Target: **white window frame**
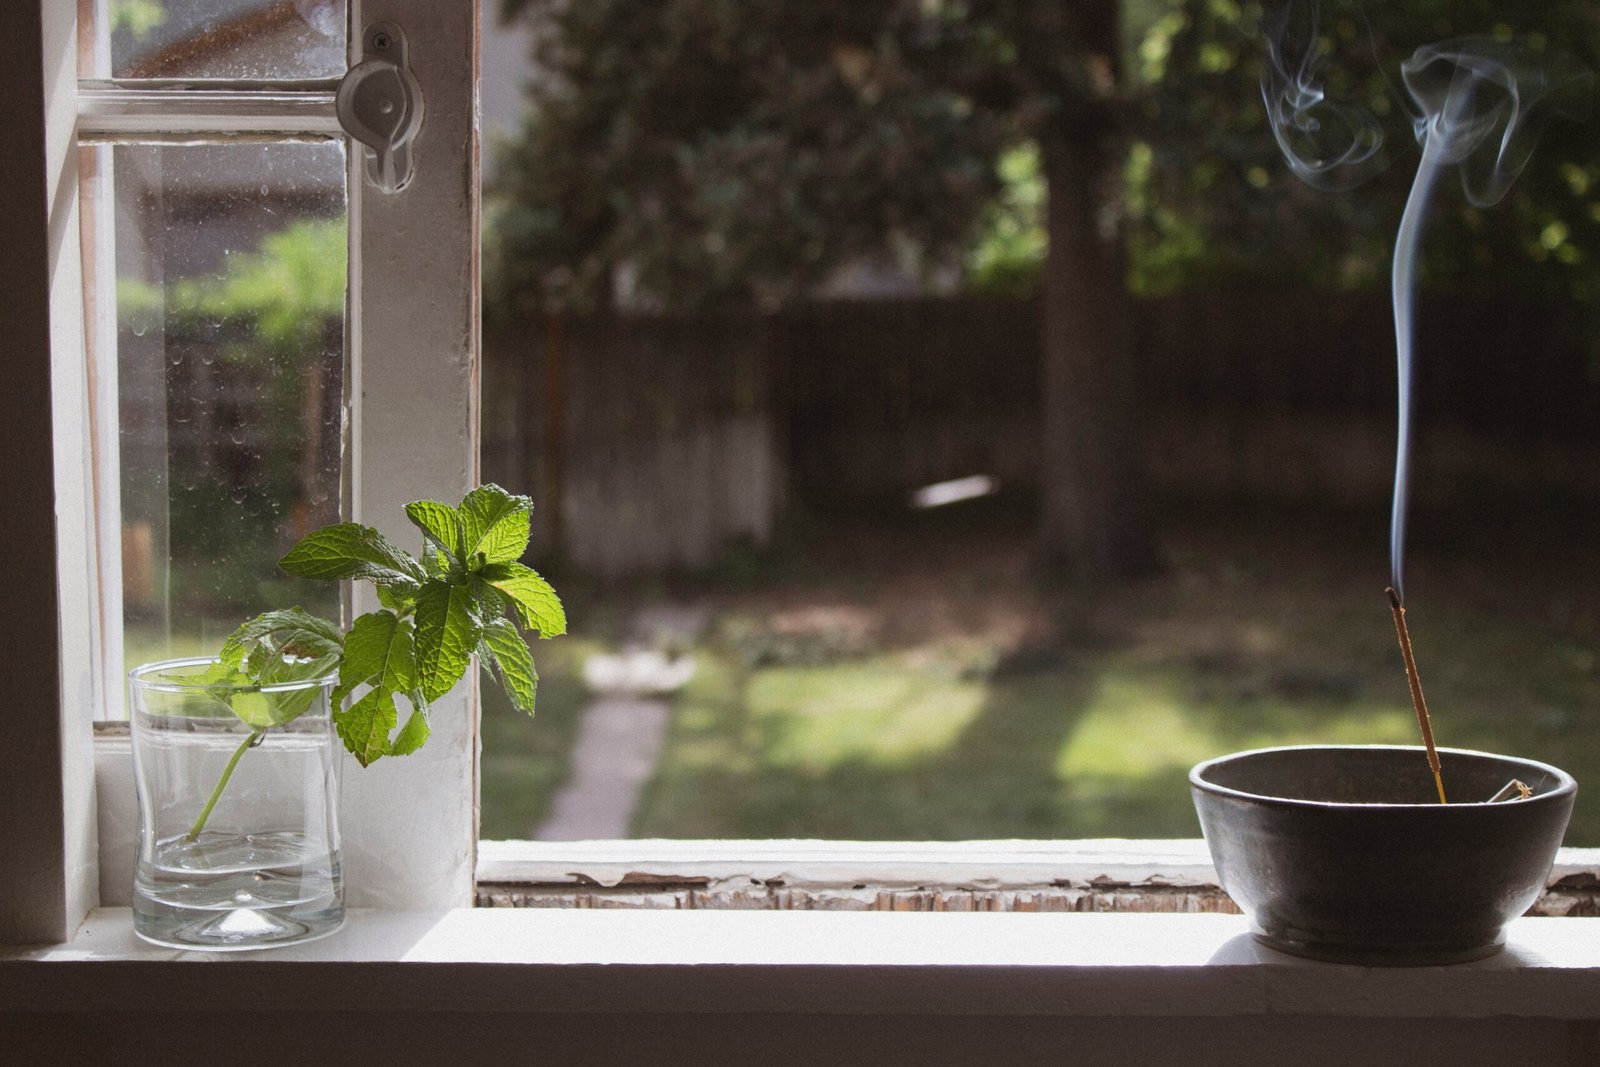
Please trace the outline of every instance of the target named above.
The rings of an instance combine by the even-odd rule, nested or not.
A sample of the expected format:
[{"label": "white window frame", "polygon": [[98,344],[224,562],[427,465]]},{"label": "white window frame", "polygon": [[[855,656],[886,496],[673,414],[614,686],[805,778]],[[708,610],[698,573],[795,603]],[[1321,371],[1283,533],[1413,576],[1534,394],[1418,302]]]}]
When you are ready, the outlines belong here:
[{"label": "white window frame", "polygon": [[0,941],[55,940],[75,929],[94,902],[95,847],[89,714],[93,689],[88,671],[89,541],[84,481],[66,475],[86,471],[86,387],[51,352],[82,350],[81,270],[76,243],[75,154],[71,149],[76,67],[72,16],[66,5],[44,5],[7,16],[7,32],[0,35],[0,81],[15,142],[0,169],[0,191],[16,224],[0,245],[0,266],[17,288],[1,313],[8,338],[11,403],[1,431],[5,475],[0,500],[0,547],[16,569],[13,602],[30,608],[0,613],[0,683],[17,703],[0,777],[0,850],[12,867],[0,883]]},{"label": "white window frame", "polygon": [[[7,405],[0,423],[0,544],[10,580],[0,636],[0,1034],[25,1057],[48,1057],[65,1045],[105,1057],[170,1044],[176,1012],[195,1033],[295,1054],[403,1057],[497,1037],[505,1056],[539,1046],[628,1060],[671,1049],[711,1063],[758,1054],[782,1062],[883,1056],[886,1031],[915,1035],[939,1060],[982,1062],[1065,1048],[1100,1062],[1139,1063],[1212,1051],[1206,1062],[1260,1062],[1302,1049],[1392,1052],[1398,1039],[1424,1058],[1447,1046],[1461,1063],[1491,1037],[1523,1058],[1576,1062],[1600,1049],[1600,919],[1521,919],[1506,957],[1460,968],[1381,971],[1289,961],[1253,947],[1241,917],[1210,915],[950,915],[469,909],[475,838],[475,696],[435,709],[435,736],[423,753],[348,776],[345,790],[354,913],[342,936],[214,966],[135,940],[125,908],[91,914],[107,853],[96,849],[93,636],[92,460],[76,200],[74,4],[45,0],[8,16],[0,41],[0,97],[7,105],[8,152],[0,157],[0,275],[12,289],[0,301]],[[417,220],[365,197],[352,276],[364,297],[389,295],[424,268],[455,276],[401,316],[359,320],[355,441],[361,452],[355,511],[396,533],[398,504],[413,494],[456,495],[473,482],[476,373],[476,161],[473,96],[476,5],[438,0],[449,16],[372,0],[365,15],[392,12],[416,31],[418,72],[456,68],[435,93],[416,159],[425,216],[400,248],[392,239]],[[591,857],[625,878],[631,857]],[[371,254],[385,240],[395,257]]]},{"label": "white window frame", "polygon": [[[6,20],[0,75],[20,146],[0,175],[0,195],[19,210],[19,240],[4,242],[6,275],[25,282],[4,318],[15,367],[5,432],[7,489],[0,500],[6,555],[20,571],[12,595],[30,610],[3,613],[0,674],[13,701],[28,709],[0,749],[1,851],[11,871],[0,882],[0,942],[63,941],[97,903],[127,900],[131,864],[131,767],[126,740],[91,741],[95,710],[121,680],[96,675],[100,582],[114,561],[96,559],[96,529],[117,528],[93,499],[95,452],[83,301],[84,267],[79,244],[77,125],[148,129],[167,102],[145,93],[125,106],[79,99],[76,4],[41,0]],[[350,152],[351,288],[347,377],[350,517],[409,539],[402,505],[420,497],[459,499],[477,482],[478,352],[477,3],[351,0],[352,63],[360,47],[359,28],[384,19],[402,25],[426,103],[426,119],[413,144],[415,175],[400,195],[386,196],[365,187],[359,150]],[[472,682],[433,706],[431,741],[420,754],[345,774],[343,796],[348,899],[353,906],[400,909],[470,906],[476,846],[477,693]],[[248,93],[195,108],[175,99],[173,133],[227,128],[230,113],[243,128],[327,130],[332,98],[322,91],[303,120],[271,113],[265,121]],[[43,442],[54,442],[50,463],[40,454]],[[60,632],[38,622],[57,614]]]},{"label": "white window frame", "polygon": [[[43,0],[0,40],[0,86],[17,108],[17,150],[0,173],[0,197],[17,208],[19,239],[0,243],[0,276],[21,280],[17,298],[5,308],[12,404],[2,427],[7,482],[0,500],[5,556],[13,568],[12,601],[32,610],[0,612],[0,688],[19,713],[8,716],[0,760],[0,850],[8,868],[0,883],[0,943],[66,942],[95,905],[125,900],[131,872],[131,769],[125,740],[91,742],[93,711],[109,683],[95,676],[95,514],[88,489],[93,463],[76,194],[76,36],[72,5]],[[422,496],[457,498],[477,482],[478,318],[477,5],[446,0],[427,5],[391,0],[352,0],[355,26],[389,18],[405,26],[429,115],[415,146],[417,173],[407,192],[391,199],[366,189],[352,153],[351,368],[352,513],[395,536],[412,536],[399,517],[403,502]],[[488,880],[600,883],[642,872],[695,878],[776,880],[809,870],[820,883],[971,884],[1093,878],[1115,872],[1131,883],[1159,876],[1169,885],[1202,882],[1209,869],[1191,842],[1122,842],[1109,850],[1084,841],[855,846],[837,842],[620,842],[594,847],[507,842],[490,845],[481,874]],[[432,740],[420,754],[346,774],[344,788],[347,882],[352,906],[389,912],[469,908],[477,858],[477,698],[475,680],[434,709]],[[1595,867],[1595,852],[1565,854],[1563,867]],[[38,517],[54,513],[54,538],[41,529]],[[60,630],[37,625],[54,611]]]}]

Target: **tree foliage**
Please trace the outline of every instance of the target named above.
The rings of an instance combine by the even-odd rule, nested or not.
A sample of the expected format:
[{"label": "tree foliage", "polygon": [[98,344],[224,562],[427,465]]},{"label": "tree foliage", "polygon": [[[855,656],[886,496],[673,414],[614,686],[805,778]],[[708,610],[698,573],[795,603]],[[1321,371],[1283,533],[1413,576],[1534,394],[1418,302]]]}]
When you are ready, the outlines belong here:
[{"label": "tree foliage", "polygon": [[[1329,96],[1375,115],[1385,131],[1381,174],[1340,193],[1309,188],[1289,171],[1271,134],[1262,102],[1263,5],[1221,0],[1180,0],[1153,18],[1139,45],[1134,71],[1142,86],[1134,102],[1125,196],[1133,284],[1146,292],[1220,281],[1341,287],[1377,286],[1386,283],[1394,235],[1420,154],[1411,123],[1415,107],[1400,81],[1399,66],[1419,46],[1466,35],[1522,39],[1551,66],[1571,63],[1600,70],[1600,12],[1592,3],[1562,0],[1516,5],[1481,0],[1325,0],[1316,39]],[[1423,247],[1423,274],[1432,285],[1468,285],[1493,270],[1497,286],[1511,277],[1532,290],[1590,297],[1600,282],[1600,142],[1593,118],[1569,109],[1548,124],[1533,161],[1504,202],[1491,209],[1472,208],[1451,181],[1441,184]],[[1284,3],[1274,0],[1264,14],[1280,15]]]},{"label": "tree foliage", "polygon": [[757,4],[733,0],[509,0],[506,13],[528,17],[537,30],[527,132],[505,161],[492,264],[502,302],[589,309],[612,301],[615,277],[628,278],[635,300],[678,308],[746,301],[769,307],[804,293],[841,265],[888,248],[912,268],[930,272],[962,258],[1006,182],[996,164],[1007,150],[1047,134],[1052,124],[1101,101],[1110,86],[1076,42],[1087,32],[1083,5],[987,0],[775,0]]},{"label": "tree foliage", "polygon": [[[1124,229],[1131,286],[1146,293],[1196,284],[1263,281],[1344,287],[1380,285],[1417,154],[1397,67],[1418,45],[1462,34],[1527,35],[1534,48],[1600,68],[1600,12],[1581,0],[1512,5],[1481,0],[1326,0],[1318,38],[1330,93],[1369,109],[1387,125],[1386,171],[1363,186],[1336,195],[1304,187],[1284,166],[1266,122],[1260,91],[1263,4],[1233,0],[1123,0],[1123,76],[1115,79],[1082,45],[1091,6],[1042,0],[771,0],[507,0],[506,13],[528,19],[537,31],[527,130],[505,158],[490,246],[493,307],[597,307],[613,301],[617,284],[642,305],[687,308],[730,302],[779,303],[803,294],[851,259],[888,250],[916,271],[963,267],[966,284],[1001,291],[1030,291],[1043,264],[1043,181],[1024,173],[1030,152],[1107,107],[1126,141],[1123,179],[1102,207]],[[1425,243],[1425,274],[1433,283],[1466,282],[1484,269],[1519,264],[1523,284],[1587,298],[1600,282],[1600,139],[1592,122],[1553,122],[1533,163],[1502,207],[1485,212],[1447,193]]]},{"label": "tree foliage", "polygon": [[222,272],[175,279],[165,288],[131,278],[118,278],[118,313],[123,324],[141,330],[154,326],[164,315],[183,327],[197,328],[205,324],[229,323],[247,326],[253,344],[263,344],[278,357],[296,361],[320,348],[331,324],[343,319],[347,284],[346,220],[341,216],[329,219],[302,219],[265,236],[256,251],[230,256]]}]

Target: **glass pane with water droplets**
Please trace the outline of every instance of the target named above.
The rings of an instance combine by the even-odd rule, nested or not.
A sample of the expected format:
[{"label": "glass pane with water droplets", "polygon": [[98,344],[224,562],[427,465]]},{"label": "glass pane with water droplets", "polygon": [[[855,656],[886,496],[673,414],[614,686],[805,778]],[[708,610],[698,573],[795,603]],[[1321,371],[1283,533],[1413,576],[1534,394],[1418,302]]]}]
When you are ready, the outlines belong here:
[{"label": "glass pane with water droplets", "polygon": [[244,79],[290,80],[326,78],[340,76],[347,67],[346,30],[348,20],[346,0],[95,0],[95,17],[88,47],[81,52],[84,77]]},{"label": "glass pane with water droplets", "polygon": [[[96,194],[113,204],[114,260],[121,561],[125,659],[129,667],[166,656],[214,653],[225,634],[255,612],[293,604],[336,618],[338,607],[334,587],[290,579],[275,562],[304,532],[339,518],[346,284],[345,153],[339,142],[172,145],[126,145],[97,149]],[[111,281],[103,264],[92,265],[94,276]]]}]

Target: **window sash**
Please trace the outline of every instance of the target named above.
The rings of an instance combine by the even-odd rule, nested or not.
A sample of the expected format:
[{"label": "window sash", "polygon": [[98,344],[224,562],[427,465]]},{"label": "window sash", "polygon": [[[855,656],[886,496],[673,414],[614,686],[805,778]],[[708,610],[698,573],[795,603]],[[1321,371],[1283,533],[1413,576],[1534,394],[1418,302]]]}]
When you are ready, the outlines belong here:
[{"label": "window sash", "polygon": [[51,357],[82,348],[82,322],[75,202],[76,156],[71,139],[76,47],[71,6],[43,2],[9,14],[0,41],[0,93],[8,107],[6,159],[0,163],[0,192],[12,223],[0,248],[0,270],[11,284],[2,315],[8,347],[7,374],[8,412],[3,424],[5,492],[0,494],[0,546],[10,567],[9,598],[15,609],[0,614],[0,684],[12,706],[0,755],[0,851],[6,857],[7,875],[0,879],[0,942],[58,940],[74,931],[93,902],[94,843],[89,713],[95,688],[90,668],[91,544],[81,472],[87,470],[87,393],[78,361]]},{"label": "window sash", "polygon": [[[42,0],[0,34],[0,86],[22,111],[15,169],[0,169],[0,193],[13,203],[34,204],[43,183],[47,210],[18,220],[32,241],[0,250],[6,276],[20,279],[19,310],[6,318],[13,342],[12,415],[4,422],[8,464],[31,455],[54,431],[57,479],[47,463],[10,471],[3,503],[7,556],[17,567],[16,602],[59,606],[59,639],[27,612],[0,615],[0,639],[12,654],[0,658],[0,678],[18,707],[0,751],[1,844],[9,870],[0,883],[0,941],[66,941],[94,901],[94,758],[128,776],[127,742],[111,738],[90,750],[88,719],[98,689],[81,657],[89,641],[88,522],[82,484],[72,481],[89,454],[87,407],[75,355],[83,345],[82,281],[76,241],[46,245],[45,234],[75,232],[72,127],[77,109],[69,6]],[[428,46],[417,50],[431,115],[418,146],[416,201],[363,205],[353,256],[355,359],[353,446],[360,457],[350,495],[354,512],[394,531],[398,504],[420,495],[457,497],[476,481],[477,327],[475,64],[476,8],[440,2],[433,11],[415,12],[394,1],[363,4],[363,19],[396,18]],[[470,903],[475,826],[475,699],[472,694],[434,712],[439,733],[423,753],[346,777],[347,836],[367,842],[351,864],[352,902],[414,908],[457,907]],[[131,825],[131,776],[114,782],[102,773],[101,809]],[[434,283],[413,313],[393,317],[370,312],[414,288],[421,271]],[[582,871],[584,845],[550,845],[538,862]],[[99,851],[100,873],[126,891],[112,847]],[[37,537],[34,522],[54,501],[58,536]],[[616,842],[607,863],[626,868],[638,843]],[[48,69],[58,72],[37,115],[28,109]],[[716,843],[720,847],[796,848],[796,842]],[[505,872],[494,846],[486,845],[486,871]],[[916,876],[950,878],[953,869],[936,863]],[[132,843],[101,817],[101,838]],[[438,864],[438,873],[419,881],[412,872]],[[366,199],[360,181],[351,182],[352,197]],[[45,316],[45,279],[55,283]],[[695,843],[671,842],[674,851],[692,851]],[[1591,870],[1600,854],[1580,859]]]},{"label": "window sash", "polygon": [[289,139],[299,136],[340,136],[342,132],[335,111],[335,86],[315,82],[292,88],[265,82],[208,83],[202,90],[181,85],[161,87],[147,82],[83,81],[78,89],[79,143],[96,143],[105,140],[168,138],[185,139],[200,135],[239,135]]},{"label": "window sash", "polygon": [[[427,119],[414,144],[416,174],[404,193],[387,197],[366,190],[360,147],[350,152],[350,294],[347,389],[349,475],[345,512],[396,537],[411,537],[402,504],[418,498],[459,499],[478,481],[478,158],[476,93],[479,4],[367,0],[351,5],[355,27],[386,19],[400,24],[413,43],[409,57],[427,103]],[[11,427],[56,438],[56,478],[46,469],[32,482],[33,496],[55,497],[58,530],[54,555],[21,594],[50,594],[34,603],[60,603],[59,661],[7,665],[7,679],[30,668],[51,677],[20,746],[6,746],[0,764],[17,798],[54,792],[56,804],[33,803],[31,817],[11,822],[0,842],[31,858],[0,899],[0,940],[66,940],[105,886],[108,904],[129,891],[132,851],[125,843],[134,803],[126,742],[110,736],[93,746],[89,720],[122,679],[93,676],[90,644],[100,603],[94,595],[93,517],[87,497],[92,456],[84,358],[83,271],[74,240],[45,262],[33,260],[17,276],[51,279],[51,343],[22,374],[53,377],[53,407]],[[423,752],[344,775],[346,899],[355,907],[426,909],[470,906],[476,845],[477,698],[475,679],[432,707],[433,736]],[[48,233],[77,233],[75,124],[92,140],[224,133],[277,139],[327,135],[329,86],[211,86],[205,91],[76,83],[76,27],[70,6],[41,0],[24,23],[0,53],[9,89],[53,71],[59,76],[46,90],[41,147],[49,147],[46,170],[67,180],[52,182]],[[28,497],[7,495],[6,525],[24,521]],[[28,182],[5,173],[3,191],[38,195]],[[38,630],[36,619],[8,621],[7,634]]]}]

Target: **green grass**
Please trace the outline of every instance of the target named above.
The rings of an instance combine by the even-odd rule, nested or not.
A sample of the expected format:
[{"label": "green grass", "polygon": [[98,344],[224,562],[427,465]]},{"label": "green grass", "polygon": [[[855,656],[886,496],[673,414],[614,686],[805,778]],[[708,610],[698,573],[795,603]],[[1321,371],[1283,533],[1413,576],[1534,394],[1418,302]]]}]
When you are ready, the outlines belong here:
[{"label": "green grass", "polygon": [[568,756],[575,738],[580,712],[587,698],[580,675],[583,659],[599,648],[594,642],[569,636],[547,641],[533,641],[532,649],[540,676],[533,719],[512,707],[490,676],[480,678],[482,698],[480,785],[480,836],[487,839],[523,839],[532,837],[535,827],[543,820],[556,790],[565,782],[570,769]]},{"label": "green grass", "polygon": [[[829,837],[859,839],[951,839],[995,837],[1189,836],[1197,834],[1185,777],[1194,762],[1237,749],[1300,743],[1415,743],[1415,718],[1403,693],[1340,698],[1273,691],[1217,690],[1212,670],[1190,664],[1149,662],[1127,652],[1088,657],[1081,665],[1016,679],[984,682],[936,677],[894,655],[841,665],[743,670],[725,654],[702,649],[703,671],[679,700],[672,736],[635,832],[648,837]],[[1547,758],[1592,781],[1600,778],[1593,716],[1509,717],[1494,694],[1497,680],[1478,673],[1435,686],[1438,728],[1449,743]],[[1600,841],[1600,807],[1584,793],[1569,839],[1577,845]]]},{"label": "green grass", "polygon": [[[1384,569],[1345,547],[1339,534],[1307,530],[1280,542],[1256,529],[1176,542],[1167,574],[1097,601],[1039,591],[1019,567],[982,587],[890,569],[871,559],[836,583],[758,590],[726,602],[718,638],[697,648],[702,670],[676,701],[673,729],[633,830],[639,837],[922,839],[1197,835],[1185,774],[1196,761],[1237,749],[1296,743],[1416,743],[1417,731],[1382,589]],[[1590,783],[1600,783],[1600,675],[1596,669],[1597,602],[1592,552],[1579,544],[1579,557],[1502,559],[1497,569],[1476,568],[1470,555],[1418,554],[1410,617],[1440,744],[1548,759]],[[768,662],[750,657],[743,639],[765,616],[807,602],[853,605],[879,617],[877,647],[828,662]],[[1580,791],[1568,844],[1600,846],[1600,785]],[[1023,635],[992,620],[1043,602],[1051,624]],[[961,621],[940,626],[941,611]]]},{"label": "green grass", "polygon": [[743,671],[726,656],[707,650],[708,667],[680,698],[671,741],[636,829],[640,836],[825,837],[861,839],[956,839],[977,837],[1189,836],[1196,833],[1185,778],[1191,764],[1221,752],[1264,744],[1344,740],[1409,742],[1413,728],[1409,707],[1369,702],[1320,707],[1270,698],[1194,699],[1197,672],[1142,664],[1127,656],[1100,656],[1078,667],[1046,671],[1016,679],[981,681],[936,675],[896,654],[840,665]]}]

